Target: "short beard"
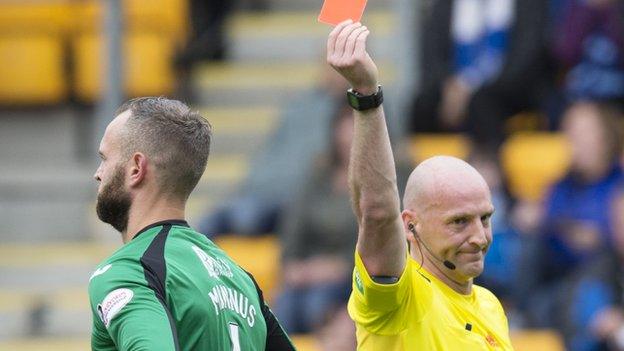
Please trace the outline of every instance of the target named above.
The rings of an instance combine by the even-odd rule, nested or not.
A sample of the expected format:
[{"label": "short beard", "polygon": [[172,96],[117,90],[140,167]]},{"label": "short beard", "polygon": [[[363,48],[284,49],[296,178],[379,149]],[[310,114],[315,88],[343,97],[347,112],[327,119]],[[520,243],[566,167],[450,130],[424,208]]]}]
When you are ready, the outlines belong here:
[{"label": "short beard", "polygon": [[129,212],[131,205],[131,199],[130,194],[124,191],[124,173],[122,167],[116,167],[114,174],[110,182],[104,185],[101,191],[97,196],[96,211],[99,219],[104,222],[109,224],[121,233],[125,232],[128,226]]}]

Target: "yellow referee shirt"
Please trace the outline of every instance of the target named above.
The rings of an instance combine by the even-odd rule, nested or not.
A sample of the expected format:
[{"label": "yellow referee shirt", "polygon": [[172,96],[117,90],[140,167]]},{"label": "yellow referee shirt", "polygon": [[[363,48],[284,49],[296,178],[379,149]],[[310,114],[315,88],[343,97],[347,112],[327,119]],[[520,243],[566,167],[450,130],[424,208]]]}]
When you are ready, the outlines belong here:
[{"label": "yellow referee shirt", "polygon": [[348,306],[349,315],[356,322],[358,349],[364,351],[417,350],[429,351],[436,350],[463,351],[480,350],[513,350],[509,337],[507,318],[498,299],[487,289],[474,285],[470,295],[462,295],[455,291],[421,267],[419,263],[408,256],[405,270],[396,284],[378,284],[373,281],[366,270],[358,253],[356,251],[353,278],[353,289]]}]

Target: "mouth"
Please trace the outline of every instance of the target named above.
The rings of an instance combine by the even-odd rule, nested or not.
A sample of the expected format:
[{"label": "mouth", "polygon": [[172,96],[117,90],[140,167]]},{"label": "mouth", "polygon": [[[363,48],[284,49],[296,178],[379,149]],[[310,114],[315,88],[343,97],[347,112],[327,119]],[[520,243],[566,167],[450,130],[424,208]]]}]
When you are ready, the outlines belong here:
[{"label": "mouth", "polygon": [[466,252],[459,252],[458,255],[468,257],[470,261],[478,261],[483,260],[484,256],[484,252],[482,251],[470,251]]}]

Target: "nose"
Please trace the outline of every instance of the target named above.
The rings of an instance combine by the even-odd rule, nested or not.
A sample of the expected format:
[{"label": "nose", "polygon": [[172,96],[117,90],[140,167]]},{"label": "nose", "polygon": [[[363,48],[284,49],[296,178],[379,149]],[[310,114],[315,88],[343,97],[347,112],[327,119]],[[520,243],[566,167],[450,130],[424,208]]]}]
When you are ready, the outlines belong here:
[{"label": "nose", "polygon": [[101,180],[101,178],[99,174],[100,174],[100,168],[102,167],[98,167],[96,170],[96,171],[93,176],[96,181],[100,182]]},{"label": "nose", "polygon": [[470,235],[468,242],[472,245],[477,247],[481,249],[487,248],[491,240],[490,228],[485,226],[479,220],[475,231],[471,236]]}]

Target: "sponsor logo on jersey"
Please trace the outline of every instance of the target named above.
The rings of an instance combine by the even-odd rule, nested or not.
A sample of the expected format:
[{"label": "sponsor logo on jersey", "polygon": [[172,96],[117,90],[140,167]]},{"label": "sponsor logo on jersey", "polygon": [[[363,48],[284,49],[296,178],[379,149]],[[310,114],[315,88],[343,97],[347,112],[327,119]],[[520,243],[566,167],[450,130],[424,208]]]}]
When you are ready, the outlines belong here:
[{"label": "sponsor logo on jersey", "polygon": [[359,271],[357,268],[355,270],[354,279],[356,287],[360,292],[360,293],[364,294],[364,290],[362,282]]},{"label": "sponsor logo on jersey", "polygon": [[192,248],[208,272],[210,276],[218,279],[221,275],[230,278],[234,276],[229,265],[223,259],[211,257],[198,247],[193,244]]},{"label": "sponsor logo on jersey", "polygon": [[112,267],[112,264],[109,264],[95,270],[92,274],[89,279],[89,282],[94,278],[99,275],[103,274],[107,271]]},{"label": "sponsor logo on jersey", "polygon": [[109,327],[111,321],[121,310],[124,306],[130,302],[133,296],[132,290],[124,288],[116,289],[109,293],[97,307],[97,311],[100,318],[107,328]]},{"label": "sponsor logo on jersey", "polygon": [[497,347],[499,346],[498,343],[494,337],[490,334],[488,334],[485,338],[489,345],[493,347]]}]

